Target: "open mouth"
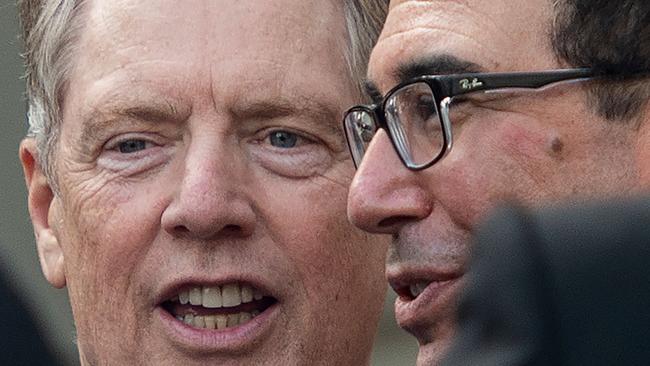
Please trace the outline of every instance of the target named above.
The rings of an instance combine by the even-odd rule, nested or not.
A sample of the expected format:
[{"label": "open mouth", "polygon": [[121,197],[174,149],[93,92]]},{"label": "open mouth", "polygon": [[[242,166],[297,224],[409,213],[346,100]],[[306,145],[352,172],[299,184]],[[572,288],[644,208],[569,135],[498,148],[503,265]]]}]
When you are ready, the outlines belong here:
[{"label": "open mouth", "polygon": [[274,298],[246,283],[230,283],[222,285],[200,286],[189,286],[180,290],[177,294],[161,304],[162,308],[173,316],[179,321],[195,328],[217,330],[239,326],[248,322],[265,311],[278,301]]},{"label": "open mouth", "polygon": [[445,277],[438,280],[422,279],[401,283],[399,284],[391,283],[391,286],[402,301],[407,302],[412,302],[422,296],[426,292],[424,296],[428,297],[433,296],[438,296],[444,289],[457,280],[458,277]]},{"label": "open mouth", "polygon": [[398,287],[393,289],[401,299],[405,301],[412,301],[418,297],[433,281],[424,282],[419,282],[413,283],[407,286]]}]

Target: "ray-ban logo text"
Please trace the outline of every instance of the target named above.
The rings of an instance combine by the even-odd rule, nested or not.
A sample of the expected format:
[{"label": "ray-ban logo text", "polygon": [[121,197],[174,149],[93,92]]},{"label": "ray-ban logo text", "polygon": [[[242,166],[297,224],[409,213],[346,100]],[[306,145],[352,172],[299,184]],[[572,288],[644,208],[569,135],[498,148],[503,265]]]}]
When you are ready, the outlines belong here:
[{"label": "ray-ban logo text", "polygon": [[484,86],[483,82],[482,82],[476,78],[472,78],[474,79],[463,79],[459,81],[461,89],[466,90],[472,90]]}]

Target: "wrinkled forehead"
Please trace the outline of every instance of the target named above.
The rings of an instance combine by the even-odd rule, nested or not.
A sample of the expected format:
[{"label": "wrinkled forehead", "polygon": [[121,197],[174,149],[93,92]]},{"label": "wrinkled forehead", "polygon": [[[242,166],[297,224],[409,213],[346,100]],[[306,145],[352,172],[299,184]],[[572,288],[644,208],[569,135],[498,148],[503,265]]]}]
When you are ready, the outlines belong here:
[{"label": "wrinkled forehead", "polygon": [[393,0],[390,4],[389,14],[379,40],[371,57],[368,76],[384,92],[416,70],[442,74],[469,71],[527,71],[547,69],[556,66],[548,35],[552,12],[551,1],[537,0]]},{"label": "wrinkled forehead", "polygon": [[186,60],[195,56],[197,60],[210,57],[210,62],[222,62],[231,59],[249,60],[263,58],[273,61],[289,60],[295,62],[325,48],[338,49],[339,41],[344,34],[344,23],[342,11],[334,6],[334,1],[300,1],[280,0],[260,2],[256,1],[170,0],[117,0],[105,1],[96,0],[88,2],[84,15],[86,19],[81,41],[81,53],[86,53],[91,61],[112,59],[116,62],[115,68],[139,56],[145,63],[147,59]]}]

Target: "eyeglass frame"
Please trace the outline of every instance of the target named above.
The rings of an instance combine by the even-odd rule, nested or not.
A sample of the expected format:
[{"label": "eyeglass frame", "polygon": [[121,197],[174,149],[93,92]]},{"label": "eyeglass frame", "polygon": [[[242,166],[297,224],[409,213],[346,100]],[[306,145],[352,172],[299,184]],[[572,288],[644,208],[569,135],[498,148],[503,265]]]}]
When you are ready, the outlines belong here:
[{"label": "eyeglass frame", "polygon": [[[355,168],[359,168],[354,158],[353,141],[349,135],[346,126],[347,117],[354,112],[366,112],[373,120],[376,126],[372,139],[381,127],[386,132],[393,147],[402,162],[409,170],[416,171],[427,169],[448,155],[453,146],[453,138],[451,124],[449,117],[449,107],[453,97],[472,93],[516,89],[540,89],[564,82],[590,80],[606,74],[596,72],[590,68],[574,68],[572,69],[560,69],[531,72],[468,73],[444,75],[424,75],[407,80],[397,85],[387,92],[380,103],[369,105],[361,105],[353,106],[344,113],[343,124],[346,140]],[[405,157],[407,153],[402,151],[395,141],[396,137],[388,126],[386,119],[386,104],[395,93],[408,86],[417,83],[425,83],[431,90],[439,120],[443,133],[443,143],[441,151],[427,163],[419,164],[411,164]]]}]

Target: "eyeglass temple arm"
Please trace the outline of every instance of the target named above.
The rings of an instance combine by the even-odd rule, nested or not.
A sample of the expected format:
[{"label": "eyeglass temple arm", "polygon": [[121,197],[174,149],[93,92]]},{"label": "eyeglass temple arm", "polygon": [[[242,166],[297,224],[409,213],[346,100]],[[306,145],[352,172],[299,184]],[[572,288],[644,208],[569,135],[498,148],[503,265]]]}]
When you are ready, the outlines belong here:
[{"label": "eyeglass temple arm", "polygon": [[580,69],[573,69],[532,72],[496,73],[483,73],[452,75],[446,77],[446,83],[450,96],[459,95],[474,92],[505,88],[525,88],[536,89],[557,82],[574,79],[587,78],[594,76],[593,70],[586,68]]}]

